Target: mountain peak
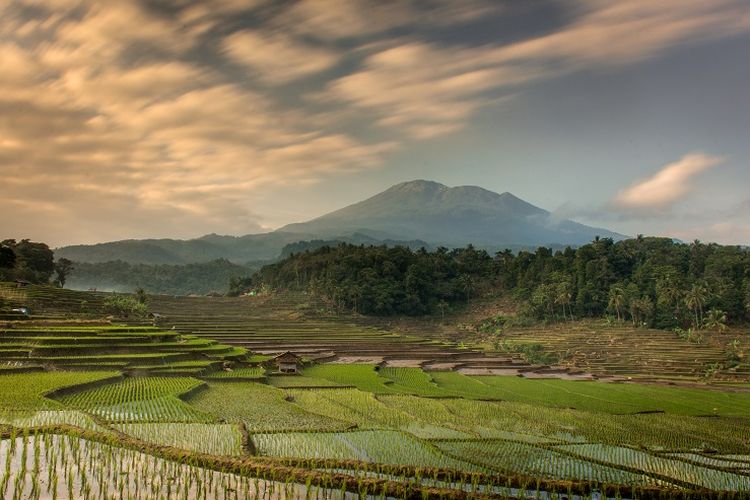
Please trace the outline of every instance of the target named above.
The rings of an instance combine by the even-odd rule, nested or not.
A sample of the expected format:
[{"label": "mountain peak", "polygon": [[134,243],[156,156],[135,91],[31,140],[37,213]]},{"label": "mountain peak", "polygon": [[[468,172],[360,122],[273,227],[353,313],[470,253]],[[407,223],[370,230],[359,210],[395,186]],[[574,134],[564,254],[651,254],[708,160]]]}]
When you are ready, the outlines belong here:
[{"label": "mountain peak", "polygon": [[498,193],[476,186],[464,186],[450,187],[434,181],[418,179],[397,184],[367,199],[304,223],[292,224],[278,230],[330,237],[355,231],[396,240],[419,239],[430,243],[451,246],[463,246],[469,243],[491,247],[566,244],[577,245],[591,241],[596,235],[618,237],[615,233],[582,225],[571,221],[553,219],[548,211],[535,206],[508,192]]},{"label": "mountain peak", "polygon": [[433,181],[421,179],[417,179],[412,181],[407,181],[399,183],[385,191],[415,192],[436,191],[446,190],[449,189],[446,185]]}]

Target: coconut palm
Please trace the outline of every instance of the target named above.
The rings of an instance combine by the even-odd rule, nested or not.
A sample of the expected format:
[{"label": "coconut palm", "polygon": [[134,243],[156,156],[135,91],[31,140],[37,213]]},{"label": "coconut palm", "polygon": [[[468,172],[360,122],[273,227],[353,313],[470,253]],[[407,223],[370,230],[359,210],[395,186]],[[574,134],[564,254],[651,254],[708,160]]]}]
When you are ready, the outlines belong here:
[{"label": "coconut palm", "polygon": [[614,285],[610,288],[609,295],[609,304],[610,309],[614,309],[617,315],[618,323],[622,321],[621,309],[625,302],[626,296],[624,288],[620,285]]},{"label": "coconut palm", "polygon": [[703,308],[710,295],[706,286],[699,283],[695,283],[685,296],[685,305],[693,312],[694,326],[697,330],[701,327],[703,320]]},{"label": "coconut palm", "polygon": [[703,320],[703,324],[704,328],[711,330],[717,330],[722,332],[728,329],[726,324],[727,320],[727,314],[723,311],[715,308],[709,310],[706,316]]},{"label": "coconut palm", "polygon": [[572,283],[568,280],[563,280],[556,285],[554,302],[559,305],[560,305],[563,313],[563,318],[567,320],[566,311],[566,307],[572,321],[572,311],[570,310],[570,306],[572,299]]}]

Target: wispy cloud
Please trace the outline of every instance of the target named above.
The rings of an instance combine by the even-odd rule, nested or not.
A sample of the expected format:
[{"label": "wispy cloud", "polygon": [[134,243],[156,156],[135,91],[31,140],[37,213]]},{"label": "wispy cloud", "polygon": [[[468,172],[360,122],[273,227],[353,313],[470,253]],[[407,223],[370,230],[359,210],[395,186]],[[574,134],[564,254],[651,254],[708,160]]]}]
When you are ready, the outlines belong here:
[{"label": "wispy cloud", "polygon": [[645,179],[618,193],[613,202],[616,207],[637,210],[662,210],[673,205],[688,195],[694,186],[692,182],[697,175],[722,163],[725,158],[699,153],[692,153],[684,156],[679,160],[665,166],[652,177]]},{"label": "wispy cloud", "polygon": [[[478,110],[523,92],[524,85],[583,69],[629,64],[655,56],[675,45],[750,31],[744,0],[588,1],[565,2],[571,22],[550,33],[510,41],[476,44],[455,42],[467,24],[504,12],[501,3],[490,0],[406,0],[397,2],[314,0],[275,2],[268,0],[137,1],[133,0],[18,0],[0,3],[0,162],[5,231],[33,230],[42,237],[59,227],[73,239],[101,240],[117,236],[157,236],[168,227],[170,234],[186,236],[205,231],[247,232],[258,228],[257,195],[274,186],[313,183],[347,173],[383,167],[391,153],[417,141],[451,134],[467,126]],[[45,217],[35,216],[32,200],[44,197]],[[293,96],[288,90],[305,82],[305,90]]]},{"label": "wispy cloud", "polygon": [[337,54],[329,50],[314,47],[303,43],[281,33],[264,32],[256,30],[246,30],[232,33],[223,43],[224,50],[232,61],[247,69],[249,75],[253,78],[275,84],[282,84],[306,76],[321,72],[333,66],[339,59]]},{"label": "wispy cloud", "polygon": [[375,114],[378,124],[389,129],[403,131],[416,138],[429,138],[454,132],[465,127],[476,110],[497,102],[497,96],[513,94],[524,84],[560,76],[586,68],[609,68],[638,62],[657,56],[673,46],[750,31],[750,22],[744,2],[736,0],[719,0],[712,2],[669,0],[654,2],[647,0],[623,0],[616,2],[582,0],[570,3],[579,14],[575,21],[554,32],[502,45],[451,46],[410,39],[392,40],[386,48],[376,48],[364,60],[361,68],[330,83],[326,91],[329,98],[342,101]]}]

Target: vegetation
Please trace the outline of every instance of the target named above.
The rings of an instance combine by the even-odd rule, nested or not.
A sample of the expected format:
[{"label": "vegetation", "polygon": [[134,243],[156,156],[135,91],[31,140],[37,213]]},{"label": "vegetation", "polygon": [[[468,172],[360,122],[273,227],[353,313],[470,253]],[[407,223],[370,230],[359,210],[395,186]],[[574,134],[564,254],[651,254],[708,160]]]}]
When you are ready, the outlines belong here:
[{"label": "vegetation", "polygon": [[413,315],[444,312],[445,303],[454,308],[471,301],[477,294],[491,290],[502,290],[522,301],[521,315],[553,321],[610,315],[618,321],[669,329],[683,328],[723,330],[728,325],[744,322],[750,318],[750,252],[745,248],[695,242],[686,245],[667,238],[638,238],[615,242],[610,239],[598,239],[584,246],[555,251],[540,246],[535,252],[521,251],[514,255],[509,249],[492,255],[472,247],[450,250],[439,248],[432,252],[401,247],[339,245],[290,255],[287,259],[264,267],[252,277],[235,283],[238,288],[269,286],[276,289],[308,290],[324,297],[336,307],[350,309],[363,314],[382,315],[402,314]]},{"label": "vegetation", "polygon": [[27,239],[19,241],[12,239],[0,241],[0,281],[22,280],[34,283],[48,283],[55,269],[54,259],[52,250],[44,243],[33,242]]},{"label": "vegetation", "polygon": [[120,318],[126,319],[131,318],[144,318],[148,313],[148,307],[146,303],[140,301],[135,297],[120,295],[113,295],[106,298],[104,302],[104,308],[106,312]]},{"label": "vegetation", "polygon": [[[398,335],[333,319],[297,317],[297,303],[316,311],[317,303],[307,294],[235,298],[133,296],[132,301],[160,310],[175,329],[140,324],[113,324],[100,319],[72,320],[65,315],[87,303],[83,310],[104,310],[105,296],[44,286],[0,287],[11,303],[33,300],[32,306],[52,317],[11,320],[0,334],[0,498],[155,498],[338,497],[448,498],[550,496],[627,498],[747,498],[750,473],[750,394],[742,384],[707,388],[469,374],[395,365],[421,350],[429,361],[447,352],[466,365],[481,354],[425,339]],[[249,354],[245,349],[218,343],[213,337],[270,352],[277,346],[357,352],[390,354],[388,363],[326,364],[305,363],[301,376],[274,374],[267,355]],[[540,335],[581,327],[586,339],[578,345],[594,345],[602,320],[539,327],[509,327],[509,318],[496,316],[476,326],[485,334],[503,333],[501,341],[533,346]],[[605,347],[614,350],[606,335],[659,336],[670,339],[692,358],[710,347],[681,340],[672,332],[637,328],[628,322],[604,327]],[[747,346],[740,340],[726,341],[726,348],[741,363]],[[518,364],[515,353],[481,360]],[[660,345],[641,343],[663,354]],[[703,315],[713,321],[712,306]]]}]

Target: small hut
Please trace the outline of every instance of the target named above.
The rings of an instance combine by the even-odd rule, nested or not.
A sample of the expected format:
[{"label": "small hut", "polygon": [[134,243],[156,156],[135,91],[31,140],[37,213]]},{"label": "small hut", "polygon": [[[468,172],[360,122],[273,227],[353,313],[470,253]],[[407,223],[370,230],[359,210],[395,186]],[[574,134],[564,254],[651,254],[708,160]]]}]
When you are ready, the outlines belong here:
[{"label": "small hut", "polygon": [[299,373],[299,366],[301,362],[301,358],[293,353],[288,351],[275,357],[274,360],[277,366],[280,373],[295,374]]}]

